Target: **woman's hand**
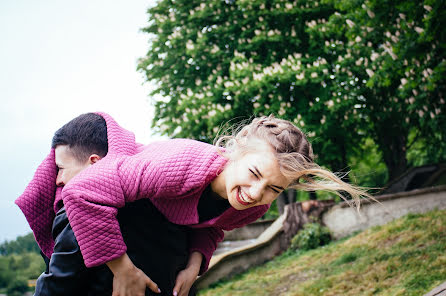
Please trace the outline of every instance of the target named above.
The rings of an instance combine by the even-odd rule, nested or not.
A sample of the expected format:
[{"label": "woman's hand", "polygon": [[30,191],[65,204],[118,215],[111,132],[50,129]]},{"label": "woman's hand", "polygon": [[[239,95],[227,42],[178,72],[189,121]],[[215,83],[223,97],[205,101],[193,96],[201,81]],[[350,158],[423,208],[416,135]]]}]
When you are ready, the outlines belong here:
[{"label": "woman's hand", "polygon": [[142,271],[134,265],[126,253],[123,256],[106,263],[114,275],[113,284],[113,292],[112,296],[144,296],[147,287],[156,293],[160,293],[160,291],[156,283],[155,283]]},{"label": "woman's hand", "polygon": [[187,296],[189,293],[189,291],[196,279],[199,273],[201,265],[202,259],[202,254],[198,252],[191,253],[187,267],[178,274],[176,280],[175,286],[173,290],[173,296]]}]

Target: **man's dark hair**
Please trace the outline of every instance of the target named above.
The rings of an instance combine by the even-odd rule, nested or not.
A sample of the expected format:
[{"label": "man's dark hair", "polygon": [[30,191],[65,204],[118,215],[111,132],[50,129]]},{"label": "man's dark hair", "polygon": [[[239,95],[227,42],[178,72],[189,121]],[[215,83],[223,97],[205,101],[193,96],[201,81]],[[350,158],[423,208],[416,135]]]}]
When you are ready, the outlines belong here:
[{"label": "man's dark hair", "polygon": [[52,140],[52,149],[59,145],[68,145],[75,158],[83,163],[91,154],[96,154],[102,157],[106,155],[108,151],[107,128],[105,119],[100,115],[93,113],[87,113],[76,117],[56,131]]}]

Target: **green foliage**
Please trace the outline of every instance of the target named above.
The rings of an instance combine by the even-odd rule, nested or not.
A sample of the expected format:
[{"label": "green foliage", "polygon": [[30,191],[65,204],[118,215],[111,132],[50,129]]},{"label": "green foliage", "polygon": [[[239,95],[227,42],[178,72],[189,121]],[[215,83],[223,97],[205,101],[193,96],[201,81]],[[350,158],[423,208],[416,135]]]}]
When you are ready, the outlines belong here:
[{"label": "green foliage", "polygon": [[[420,1],[401,1],[379,0],[357,1],[347,0],[337,1],[327,0],[340,12],[331,16],[325,27],[328,36],[336,36],[331,43],[345,47],[345,51],[341,52],[338,59],[341,71],[350,72],[349,76],[365,83],[365,87],[358,87],[353,94],[363,98],[363,104],[358,110],[359,114],[370,122],[366,131],[378,146],[389,172],[389,178],[394,179],[408,167],[406,153],[414,143],[421,142],[422,146],[418,150],[429,150],[426,162],[445,161],[445,107],[444,96],[446,83],[444,63],[445,51],[445,35],[438,25],[444,25],[445,6],[443,0]],[[347,96],[353,93],[349,90],[342,90],[342,84],[338,84],[340,92],[346,92]],[[319,26],[316,30],[323,29]]]},{"label": "green foliage", "polygon": [[234,118],[239,121],[252,114],[261,115],[273,113],[290,120],[307,131],[318,154],[318,162],[336,170],[347,167],[346,156],[354,145],[360,141],[358,118],[351,116],[345,120],[344,114],[353,110],[356,99],[333,104],[330,88],[320,86],[327,84],[321,77],[331,71],[331,63],[324,58],[325,54],[320,44],[314,41],[308,29],[309,25],[326,19],[335,12],[332,5],[326,5],[319,1],[286,3],[279,1],[242,1],[228,2],[216,0],[210,1],[179,1],[173,2],[166,0],[149,10],[149,26],[142,30],[151,35],[151,46],[146,57],[140,60],[138,69],[146,74],[147,80],[156,81],[158,86],[152,94],[162,96],[155,104],[156,112],[153,127],[162,133],[174,136],[195,138],[210,141],[216,134],[221,124]]},{"label": "green foliage", "polygon": [[385,164],[382,159],[382,153],[376,148],[378,148],[372,139],[369,138],[364,141],[364,143],[355,148],[355,153],[349,158],[349,162],[352,164],[350,168],[352,172],[351,172],[350,176],[354,183],[370,188],[374,188],[378,189],[384,187],[388,178],[388,172]]},{"label": "green foliage", "polygon": [[291,242],[291,248],[293,249],[308,250],[312,249],[328,244],[331,240],[331,236],[330,232],[327,227],[323,227],[318,223],[306,223],[303,229],[298,232],[293,238]]},{"label": "green foliage", "polygon": [[27,279],[36,279],[45,269],[45,264],[40,254],[40,250],[36,242],[32,233],[26,235],[17,237],[16,240],[3,242],[0,246],[0,288],[6,288],[8,292],[8,295],[23,295],[22,289],[25,285],[27,288]]},{"label": "green foliage", "polygon": [[13,283],[22,281],[22,279],[36,279],[45,269],[45,264],[42,258],[39,254],[33,253],[24,253],[19,255],[15,254],[6,256],[0,256],[0,288],[5,288],[9,287]]},{"label": "green foliage", "polygon": [[8,296],[21,296],[26,292],[28,291],[28,282],[26,278],[22,276],[19,276],[8,284],[7,289],[6,291]]},{"label": "green foliage", "polygon": [[8,257],[0,256],[0,287],[5,287],[11,282],[14,277],[14,273],[10,268],[9,263],[9,259]]},{"label": "green foliage", "polygon": [[[381,164],[376,176],[357,179],[373,187],[382,186],[387,177],[393,179],[415,162],[408,163],[406,153],[412,149],[412,155],[425,150],[423,162],[446,161],[446,106],[444,98],[446,84],[445,39],[445,18],[444,0],[404,1],[378,0],[258,1],[185,1],[160,0],[156,6],[148,10],[150,23],[142,30],[150,35],[151,42],[147,55],[139,61],[138,69],[146,75],[148,81],[156,81],[156,87],[152,94],[156,97],[153,126],[158,132],[172,136],[194,138],[211,142],[223,122],[235,119],[231,124],[253,115],[275,114],[294,123],[306,131],[316,153],[318,163],[336,171],[357,167],[363,156],[368,164]],[[375,154],[358,156],[358,148],[371,139],[378,148]],[[388,173],[382,172],[383,164],[387,167]]]},{"label": "green foliage", "polygon": [[23,236],[19,236],[14,240],[10,241],[6,241],[1,244],[0,245],[0,255],[23,254],[23,253],[32,252],[39,254],[40,250],[36,242],[32,233]]},{"label": "green foliage", "polygon": [[263,219],[275,219],[279,217],[280,216],[279,213],[277,205],[277,201],[275,199],[271,205],[271,207],[269,209],[262,218]]},{"label": "green foliage", "polygon": [[364,255],[364,250],[363,250],[360,248],[356,248],[350,252],[346,253],[339,257],[331,263],[332,265],[336,266],[345,264],[350,263],[355,261],[363,255]]}]

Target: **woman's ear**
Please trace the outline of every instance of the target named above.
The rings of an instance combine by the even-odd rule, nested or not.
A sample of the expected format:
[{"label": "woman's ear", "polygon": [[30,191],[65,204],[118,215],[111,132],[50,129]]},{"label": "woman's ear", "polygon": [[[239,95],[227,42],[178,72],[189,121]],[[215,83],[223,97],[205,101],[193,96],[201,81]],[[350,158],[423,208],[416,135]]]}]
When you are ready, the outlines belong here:
[{"label": "woman's ear", "polygon": [[100,156],[96,154],[93,154],[89,156],[89,164],[93,164],[100,160],[101,158]]}]

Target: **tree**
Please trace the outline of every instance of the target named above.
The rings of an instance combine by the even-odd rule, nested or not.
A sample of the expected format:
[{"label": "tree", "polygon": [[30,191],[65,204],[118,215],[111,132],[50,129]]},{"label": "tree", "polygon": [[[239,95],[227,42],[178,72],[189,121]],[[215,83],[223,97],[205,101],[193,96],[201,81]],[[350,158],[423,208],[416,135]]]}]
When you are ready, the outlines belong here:
[{"label": "tree", "polygon": [[15,276],[14,272],[10,269],[9,262],[9,258],[2,256],[0,256],[0,288],[5,287],[9,284],[14,277]]},{"label": "tree", "polygon": [[[334,41],[348,47],[339,58],[339,67],[348,73],[348,80],[338,84],[338,92],[349,96],[353,95],[362,97],[363,103],[358,109],[358,113],[369,122],[368,132],[379,147],[389,172],[389,178],[393,180],[407,169],[407,152],[414,143],[422,141],[429,156],[427,161],[445,161],[446,122],[444,101],[446,81],[445,34],[441,28],[446,22],[445,1],[440,0],[422,1],[397,1],[379,0],[357,1],[350,0],[336,1],[329,0],[325,2],[335,5],[340,13],[333,14],[324,26],[315,29],[327,32],[327,36],[342,36]],[[353,93],[344,86],[349,84],[356,85],[353,81],[363,81],[366,86],[357,88]]]},{"label": "tree", "polygon": [[151,45],[146,57],[140,60],[138,69],[146,74],[147,80],[158,82],[153,95],[159,95],[153,125],[159,132],[172,136],[189,137],[210,141],[222,123],[234,118],[274,113],[292,121],[306,131],[317,154],[318,162],[334,170],[344,170],[349,167],[348,161],[358,154],[357,148],[371,138],[377,144],[389,171],[390,178],[394,178],[406,169],[409,138],[442,147],[439,151],[445,151],[444,82],[444,34],[441,29],[444,19],[444,1],[432,0],[423,2],[379,0],[265,1],[163,1],[149,11],[149,25],[142,30],[151,35]]},{"label": "tree", "polygon": [[221,124],[234,118],[245,118],[251,114],[263,115],[273,113],[294,122],[308,133],[318,154],[318,161],[335,170],[347,169],[347,157],[353,145],[363,136],[357,132],[360,124],[355,116],[346,120],[344,114],[352,110],[355,102],[349,101],[334,104],[331,98],[332,89],[323,83],[321,74],[328,75],[332,62],[325,59],[323,49],[319,44],[312,42],[308,30],[313,24],[325,22],[334,12],[332,5],[323,5],[317,1],[297,1],[291,4],[280,1],[206,1],[160,1],[157,6],[149,10],[149,26],[142,30],[152,35],[151,46],[146,57],[140,60],[138,69],[144,72],[148,80],[156,81],[159,85],[152,94],[164,97],[155,103],[156,113],[153,125],[159,132],[172,136],[191,137],[209,141],[214,137]]},{"label": "tree", "polygon": [[40,249],[38,246],[32,233],[23,236],[19,236],[14,240],[10,241],[6,241],[1,244],[0,245],[0,255],[23,254],[23,253],[32,252],[39,254],[40,253]]},{"label": "tree", "polygon": [[25,277],[19,276],[11,281],[8,285],[6,291],[8,296],[22,296],[24,293],[28,291],[28,281]]}]

